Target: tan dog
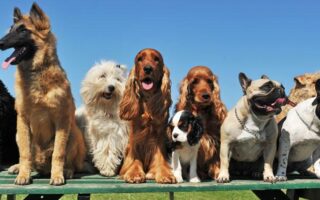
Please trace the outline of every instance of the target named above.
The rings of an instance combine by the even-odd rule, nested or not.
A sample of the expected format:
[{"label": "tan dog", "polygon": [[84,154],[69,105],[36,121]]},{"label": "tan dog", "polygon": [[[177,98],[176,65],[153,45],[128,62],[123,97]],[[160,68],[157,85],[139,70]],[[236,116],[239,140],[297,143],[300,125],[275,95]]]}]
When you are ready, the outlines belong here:
[{"label": "tan dog", "polygon": [[[320,73],[308,73],[301,75],[297,76],[294,78],[295,84],[294,88],[292,88],[290,92],[288,97],[292,102],[297,103],[302,102],[302,101],[312,97],[316,97],[315,84],[315,83],[319,78],[320,80]],[[277,114],[276,119],[276,120],[278,124],[281,120],[285,118],[288,112],[292,107],[292,105],[284,105],[286,106],[282,107],[282,111],[278,116]]]},{"label": "tan dog", "polygon": [[232,157],[235,161],[246,162],[256,162],[262,155],[264,159],[264,168],[263,177],[264,181],[273,182],[275,179],[272,167],[276,151],[278,131],[274,115],[281,112],[281,106],[286,103],[286,98],[284,89],[281,84],[264,76],[260,79],[252,81],[253,80],[248,79],[244,73],[240,73],[239,76],[240,83],[244,93],[244,96],[239,100],[237,104],[228,114],[221,128],[221,143],[220,158],[221,164],[220,173],[216,182],[229,182],[229,162]]},{"label": "tan dog", "polygon": [[29,184],[31,179],[30,174],[32,168],[43,174],[51,174],[50,184],[55,185],[60,185],[64,183],[64,171],[66,178],[71,178],[75,170],[81,170],[85,155],[85,147],[83,137],[75,122],[75,108],[70,88],[69,82],[64,71],[60,65],[56,51],[56,43],[54,35],[51,33],[49,19],[39,7],[34,3],[31,8],[30,15],[22,15],[19,9],[15,7],[14,14],[14,23],[9,32],[5,37],[0,40],[0,48],[3,50],[11,48],[15,49],[12,55],[3,63],[3,67],[5,68],[12,64],[18,65],[16,75],[16,83],[15,87],[16,97],[16,101],[15,105],[17,112],[17,140],[20,156],[20,160],[19,165],[13,166],[10,170],[19,173],[15,181],[16,184],[21,185]]}]

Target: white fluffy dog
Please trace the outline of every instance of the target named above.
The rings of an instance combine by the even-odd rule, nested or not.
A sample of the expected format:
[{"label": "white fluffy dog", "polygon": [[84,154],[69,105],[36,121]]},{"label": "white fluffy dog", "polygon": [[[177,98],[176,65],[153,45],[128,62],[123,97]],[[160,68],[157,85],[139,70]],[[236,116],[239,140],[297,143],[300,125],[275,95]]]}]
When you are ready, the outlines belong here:
[{"label": "white fluffy dog", "polygon": [[90,69],[82,83],[81,94],[85,105],[78,109],[76,112],[77,123],[85,135],[86,141],[91,153],[93,163],[103,176],[112,176],[116,175],[123,159],[128,140],[128,129],[127,122],[123,121],[119,118],[119,104],[125,87],[126,79],[126,68],[124,65],[120,65],[112,61],[102,61],[95,65]]}]

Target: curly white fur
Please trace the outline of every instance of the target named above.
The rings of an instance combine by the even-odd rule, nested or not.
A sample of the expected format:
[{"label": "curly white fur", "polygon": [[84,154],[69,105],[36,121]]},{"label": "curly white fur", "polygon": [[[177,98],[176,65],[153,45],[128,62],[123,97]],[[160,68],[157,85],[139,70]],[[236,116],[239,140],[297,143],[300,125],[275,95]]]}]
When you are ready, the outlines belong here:
[{"label": "curly white fur", "polygon": [[119,118],[119,104],[125,87],[126,77],[126,67],[123,65],[119,65],[112,61],[101,61],[90,69],[82,83],[81,94],[85,105],[78,109],[77,108],[76,114],[77,122],[79,126],[83,131],[85,135],[86,141],[91,153],[93,163],[103,176],[115,176],[123,158],[128,139],[128,129],[127,122],[123,121]]}]

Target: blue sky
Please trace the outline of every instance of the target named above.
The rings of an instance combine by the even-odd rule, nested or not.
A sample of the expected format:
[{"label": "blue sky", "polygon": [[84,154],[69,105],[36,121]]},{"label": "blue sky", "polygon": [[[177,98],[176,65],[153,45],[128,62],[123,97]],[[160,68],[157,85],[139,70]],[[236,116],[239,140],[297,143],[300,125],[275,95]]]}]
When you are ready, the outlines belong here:
[{"label": "blue sky", "polygon": [[[201,65],[207,65],[219,77],[222,99],[230,109],[242,95],[238,80],[238,72],[245,72],[250,77],[255,79],[266,73],[271,78],[282,82],[288,94],[293,84],[293,77],[300,74],[319,71],[320,67],[320,1],[260,1],[238,0],[230,1],[200,0],[196,1],[182,0],[134,0],[84,1],[66,0],[44,1],[36,1],[51,19],[52,29],[58,40],[58,55],[71,83],[73,95],[77,106],[81,105],[81,98],[79,94],[81,82],[89,68],[97,61],[101,59],[110,59],[127,65],[130,70],[133,64],[133,59],[138,51],[147,47],[158,49],[162,54],[166,64],[171,72],[173,102],[176,103],[178,96],[178,87],[180,82],[192,66]],[[28,13],[33,1],[25,0],[13,0],[7,1],[1,0],[0,5],[0,32],[1,38],[8,29],[12,22],[12,14],[14,6],[19,7],[23,13]],[[0,70],[0,78],[14,95],[14,78],[15,66],[11,66],[9,70]],[[0,52],[1,62],[13,51]]]}]

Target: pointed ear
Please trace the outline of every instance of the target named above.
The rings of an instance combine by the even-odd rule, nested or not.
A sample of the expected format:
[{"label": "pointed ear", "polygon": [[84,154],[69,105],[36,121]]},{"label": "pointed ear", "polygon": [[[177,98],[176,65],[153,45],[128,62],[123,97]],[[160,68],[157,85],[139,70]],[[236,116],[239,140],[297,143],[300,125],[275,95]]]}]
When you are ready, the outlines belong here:
[{"label": "pointed ear", "polygon": [[30,19],[37,29],[41,31],[44,30],[49,30],[50,28],[50,24],[49,19],[39,6],[35,3],[33,3],[33,4],[30,11]]},{"label": "pointed ear", "polygon": [[240,84],[242,88],[244,94],[246,94],[246,90],[250,85],[252,81],[252,80],[248,78],[245,74],[241,72],[240,74],[239,72],[239,78]]},{"label": "pointed ear", "polygon": [[295,88],[301,88],[305,86],[305,80],[303,76],[298,76],[294,78],[295,84]]},{"label": "pointed ear", "polygon": [[15,7],[14,9],[13,18],[14,23],[15,23],[21,19],[22,19],[22,14],[19,8]]},{"label": "pointed ear", "polygon": [[266,75],[262,75],[261,78],[262,79],[271,79]]}]

